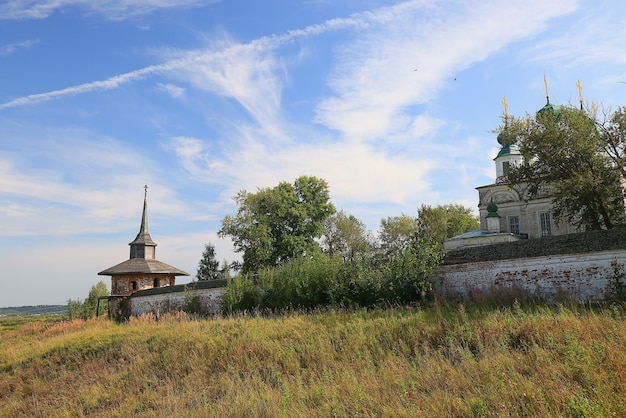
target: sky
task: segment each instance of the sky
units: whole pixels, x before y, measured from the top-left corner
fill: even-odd
[[[215,245],[218,261],[239,259],[230,241],[217,236],[223,217],[237,213],[233,197],[240,189],[253,192],[306,174],[327,180],[334,206],[358,218],[375,234],[382,219],[403,214],[416,216],[419,205],[461,204],[477,211],[477,187],[494,182],[498,145],[493,131],[501,124],[505,96],[510,114],[520,116],[534,112],[546,104],[546,86],[552,104],[578,104],[577,80],[581,80],[583,100],[611,109],[626,105],[626,4],[621,0],[265,0],[9,0],[0,3],[0,307],[67,303],[67,299],[84,299],[99,279],[110,285],[110,278],[96,273],[128,259],[129,245],[139,231],[146,184],[150,235],[157,244],[156,259],[191,273],[176,283],[192,281],[206,242]]]

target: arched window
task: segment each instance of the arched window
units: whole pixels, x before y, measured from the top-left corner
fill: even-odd
[[[131,286],[131,290],[137,290],[137,283],[136,281],[132,281],[130,284]]]
[[[154,278],[153,281],[153,287],[155,288],[159,287],[159,280],[158,278]]]

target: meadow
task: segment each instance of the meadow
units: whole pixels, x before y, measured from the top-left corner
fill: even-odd
[[[278,315],[243,315],[203,319],[181,313],[133,318],[121,325],[106,319],[62,320],[58,317],[0,318],[0,417],[132,417],[528,417],[561,416],[578,417],[626,416],[626,306],[615,304],[602,307],[523,305],[517,303],[508,307],[487,307],[452,305],[345,311],[338,309]]]

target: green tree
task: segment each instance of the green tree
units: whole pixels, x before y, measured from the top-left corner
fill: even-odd
[[[70,319],[78,319],[76,318],[88,319],[96,315],[96,311],[99,305],[98,315],[102,315],[107,313],[108,304],[101,301],[100,305],[97,300],[101,297],[109,296],[110,294],[106,284],[101,280],[96,285],[92,286],[84,302],[79,299],[74,300],[70,299],[68,301],[68,310]]]
[[[326,253],[331,256],[340,255],[345,260],[353,260],[357,257],[366,255],[372,246],[373,239],[368,232],[364,223],[352,215],[348,215],[342,210],[330,216],[324,221],[323,248]]]
[[[403,253],[406,249],[417,232],[418,226],[417,218],[404,214],[399,216],[389,217],[381,220],[378,234],[381,251],[386,258],[392,257]]]
[[[69,320],[76,319],[82,318],[82,316],[83,302],[79,299],[74,300],[70,298],[67,302],[68,306]]]
[[[243,273],[256,272],[261,268],[279,265],[299,256],[319,252],[320,248],[316,240],[323,234],[323,221],[336,211],[330,200],[328,185],[325,180],[310,176],[301,176],[292,184],[283,181],[273,188],[260,189],[255,193],[250,193],[244,190],[240,191],[234,199],[238,207],[237,213],[234,217],[226,216],[218,233],[220,237],[230,236],[237,252],[242,252],[243,262],[236,265]]]
[[[208,280],[214,280],[221,279],[222,275],[219,269],[219,263],[216,258],[214,246],[210,243],[207,243],[203,252],[201,260],[199,262],[196,274],[196,276],[199,281]]]
[[[623,181],[626,181],[626,107],[619,107],[612,115],[610,111],[602,112],[602,119],[595,119],[596,124],[606,144],[605,147],[607,153],[612,160],[619,171]]]
[[[228,260],[223,260],[221,269],[220,270],[221,277],[224,279],[231,279],[230,267],[228,262],[226,261]]]
[[[528,115],[524,118],[508,117],[499,132],[508,135],[515,135],[520,144],[520,150],[529,163],[511,168],[506,180],[514,185],[526,184],[530,199],[546,191],[553,197],[553,216],[557,222],[564,220],[576,226],[591,230],[608,229],[624,224],[624,203],[621,182],[624,178],[623,156],[624,142],[623,113],[617,113],[603,126],[583,110],[572,107],[562,107],[556,110],[541,111],[532,117]]]
[[[83,309],[83,317],[87,319],[95,315],[98,304],[98,298],[108,296],[110,295],[107,285],[101,279],[96,285],[92,286],[88,295],[84,302]],[[100,315],[106,314],[107,310],[107,304],[101,302],[99,305],[99,310],[97,314]]]
[[[472,209],[456,204],[447,204],[434,207],[427,205],[423,205],[418,209],[417,226],[417,245],[421,241],[427,242],[439,250],[443,249],[443,243],[445,240],[480,227],[480,223],[478,217],[472,213]]]

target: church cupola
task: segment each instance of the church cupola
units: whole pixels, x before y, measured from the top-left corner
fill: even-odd
[[[537,111],[537,116],[541,117],[545,115],[550,115],[554,117],[558,120],[560,119],[562,110],[560,105],[555,106],[550,103],[549,96],[549,92],[546,75],[544,73],[544,83],[546,94],[546,104],[542,108]],[[581,105],[582,108],[582,102]]]
[[[523,164],[524,158],[519,150],[517,143],[517,138],[508,130],[508,104],[505,97],[502,101],[504,108],[504,117],[505,123],[504,127],[497,137],[497,141],[502,146],[494,161],[496,165],[496,183],[504,182],[511,168]]]
[[[491,200],[487,208],[488,213],[486,217],[487,226],[487,230],[491,233],[497,233],[501,232],[500,229],[500,217],[498,213],[498,206]]]
[[[148,187],[147,185],[143,187],[145,191],[143,209],[140,230],[135,239],[130,244],[130,259],[138,258],[151,259],[155,259],[155,248],[157,244],[151,239],[148,229],[147,204],[147,191]]]

